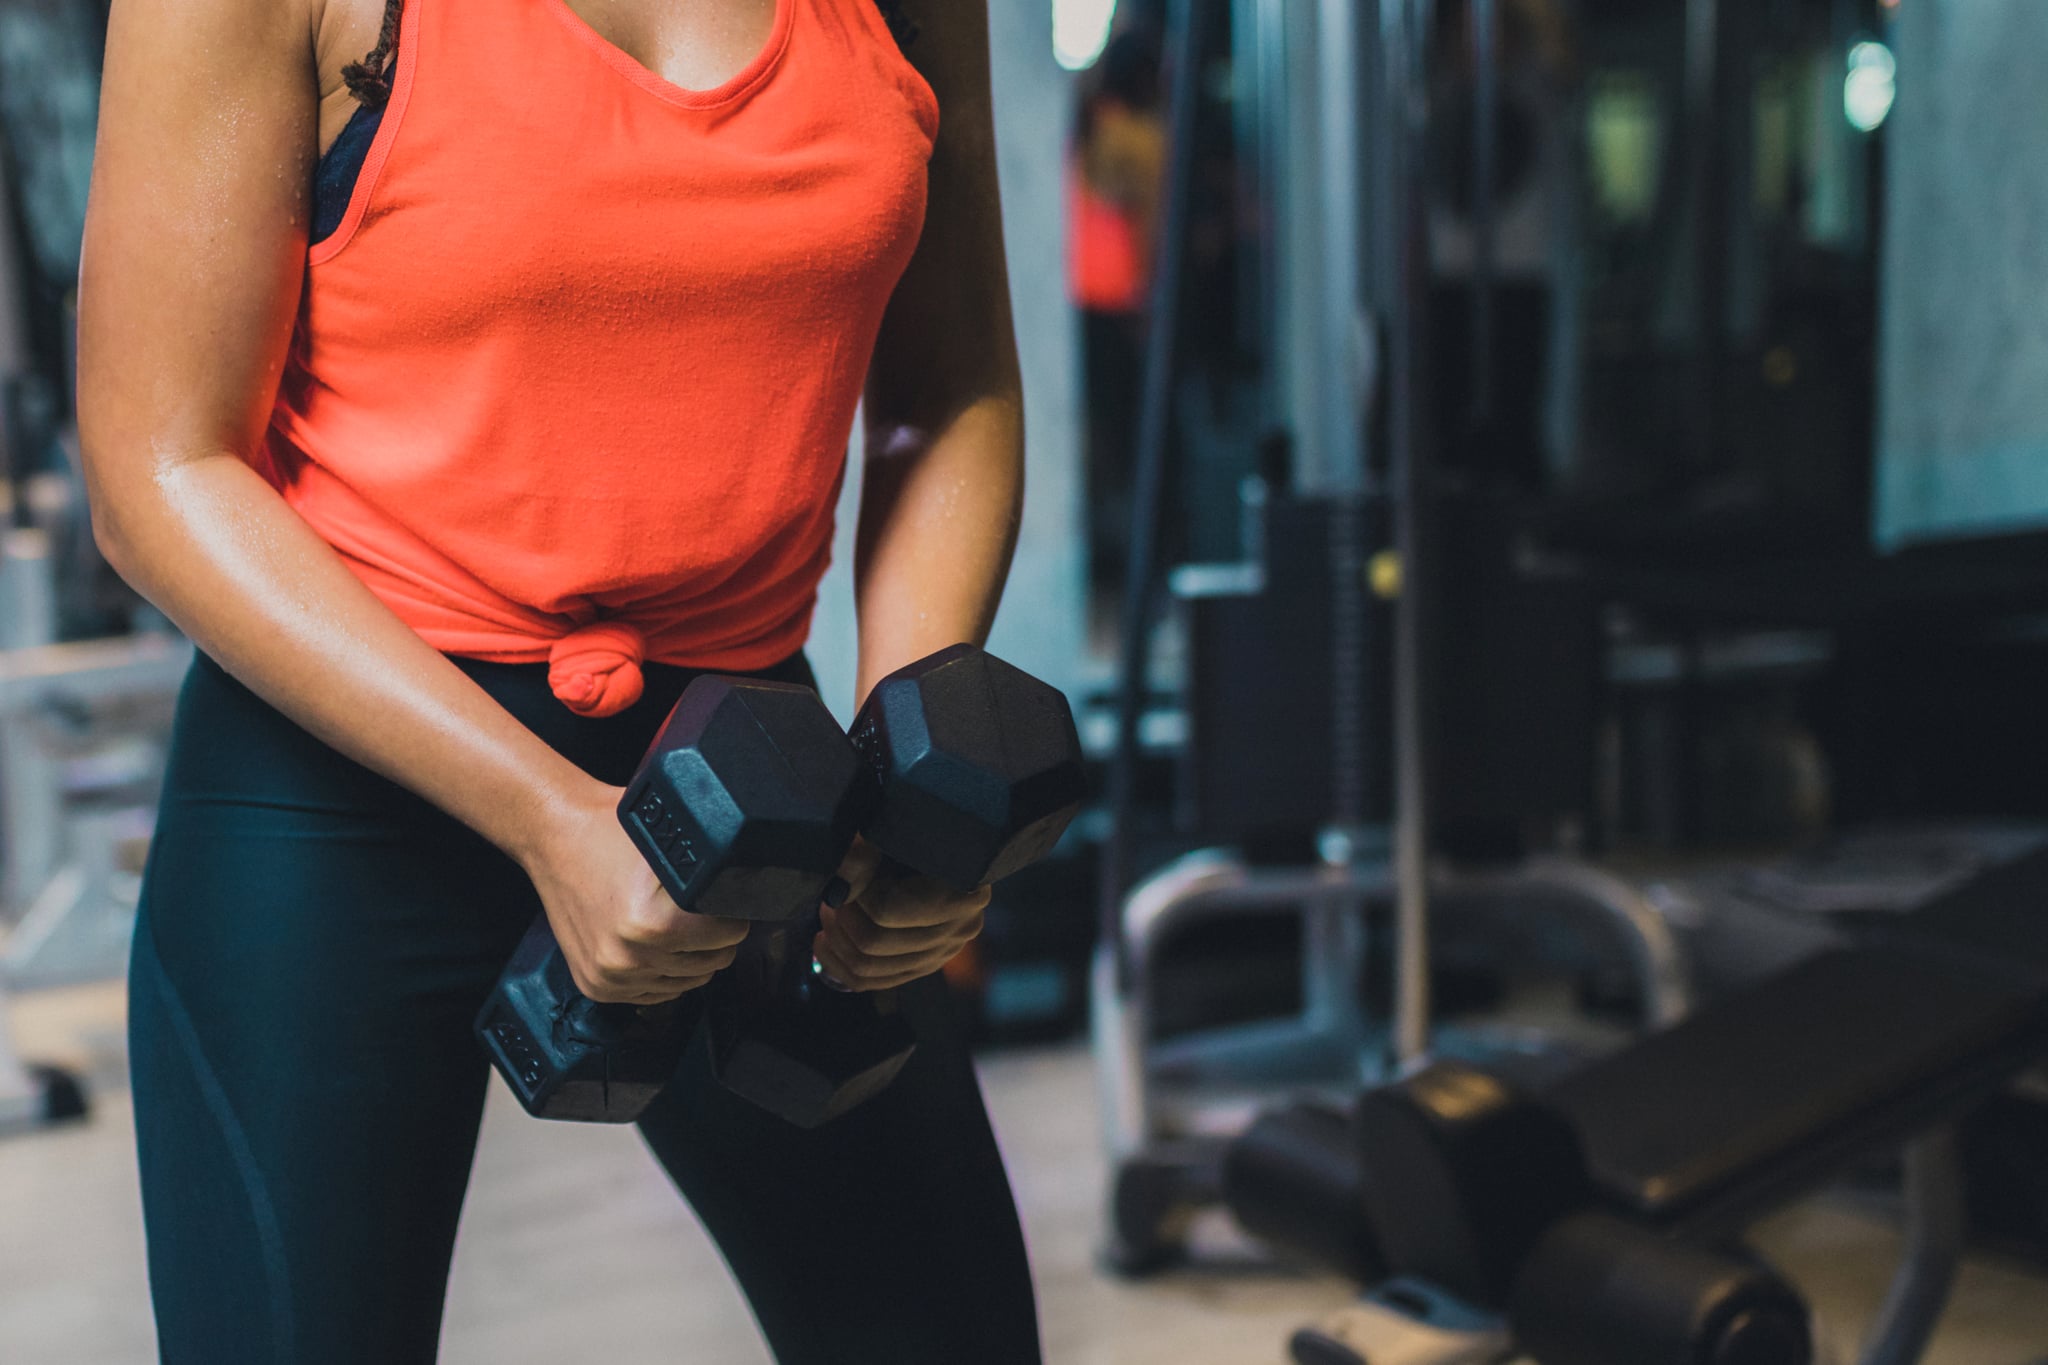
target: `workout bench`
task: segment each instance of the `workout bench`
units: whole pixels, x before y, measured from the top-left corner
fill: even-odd
[[[1855,943],[1799,962],[1532,1094],[1518,1094],[1482,1070],[1446,1063],[1362,1094],[1347,1120],[1307,1107],[1269,1112],[1229,1152],[1225,1196],[1247,1229],[1384,1286],[1343,1322],[1297,1335],[1294,1354],[1303,1364],[1496,1361],[1525,1353],[1545,1365],[1806,1365],[1812,1353],[1805,1305],[1782,1280],[1739,1248],[1751,1224],[1872,1157],[1904,1149],[1907,1245],[1861,1365],[1909,1365],[1920,1358],[1944,1304],[1964,1247],[1963,1186],[1951,1132],[1957,1120],[2048,1055],[2048,852],[2037,852],[1995,869]]]

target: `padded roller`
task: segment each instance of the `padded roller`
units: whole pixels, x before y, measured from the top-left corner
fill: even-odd
[[[1432,1282],[1468,1304],[1500,1308],[1527,1253],[1556,1221],[1591,1204],[1576,1135],[1563,1117],[1484,1070],[1447,1059],[1402,1080],[1364,1093],[1354,1114],[1364,1209],[1391,1272]]]
[[[1239,1224],[1255,1236],[1368,1284],[1383,1278],[1387,1272],[1363,1205],[1357,1144],[1348,1115],[1320,1105],[1298,1104],[1265,1112],[1226,1151],[1223,1167],[1223,1196]]]
[[[1580,1214],[1555,1224],[1525,1263],[1513,1290],[1510,1318],[1515,1344],[1543,1365],[1811,1365],[1811,1333],[1806,1305],[1782,1279],[1763,1267],[1678,1243],[1607,1214]]]

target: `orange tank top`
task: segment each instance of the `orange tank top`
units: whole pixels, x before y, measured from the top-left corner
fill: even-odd
[[[724,669],[762,668],[800,649],[829,551],[847,440],[883,311],[920,235],[938,109],[931,90],[900,52],[871,0],[778,0],[770,39],[750,64],[715,90],[689,91],[662,80],[596,33],[562,0],[406,0],[391,98],[339,229],[310,249],[305,288],[264,451],[265,475],[376,595],[443,652],[505,662],[548,661],[555,695],[583,715],[612,715],[640,695],[642,660]]]

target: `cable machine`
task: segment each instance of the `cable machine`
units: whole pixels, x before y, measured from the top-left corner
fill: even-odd
[[[1143,386],[1128,583],[1122,607],[1118,744],[1113,758],[1091,1011],[1112,1180],[1105,1259],[1123,1273],[1142,1274],[1180,1257],[1190,1214],[1221,1199],[1221,1152],[1264,1103],[1284,1094],[1341,1093],[1411,1070],[1431,1054],[1429,932],[1432,894],[1527,898],[1603,942],[1634,976],[1645,1025],[1668,1021],[1684,1010],[1684,976],[1669,929],[1634,889],[1583,864],[1550,859],[1461,876],[1434,859],[1431,827],[1436,504],[1429,371],[1428,72],[1435,0],[1321,0],[1313,6],[1240,0],[1234,29],[1251,49],[1257,116],[1271,123],[1258,145],[1280,249],[1271,314],[1279,415],[1300,455],[1297,476],[1248,514],[1262,522],[1248,563],[1172,574],[1175,607],[1189,614],[1190,751],[1228,772],[1207,790],[1257,789],[1311,831],[1309,858],[1254,857],[1251,836],[1194,851],[1136,879],[1138,730],[1161,586],[1159,521],[1173,437],[1169,420],[1201,52],[1222,0],[1173,0],[1166,39],[1171,147]],[[1296,1016],[1159,1037],[1160,950],[1202,920],[1286,916],[1301,922],[1300,1009]],[[1490,203],[1477,195],[1472,330],[1481,354],[1492,355]],[[1478,126],[1493,120],[1494,0],[1472,0]],[[1528,1042],[1477,1033],[1435,1039],[1438,1048],[1487,1056]],[[1387,1017],[1369,1018],[1360,985],[1375,972],[1386,979]],[[1490,176],[1494,141],[1475,137],[1480,173]],[[1280,755],[1299,767],[1275,776]]]

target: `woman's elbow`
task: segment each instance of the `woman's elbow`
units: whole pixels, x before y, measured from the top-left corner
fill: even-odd
[[[119,533],[117,521],[95,500],[91,505],[90,523],[95,545],[100,555],[123,581],[129,578],[131,570],[128,541]]]
[[[123,580],[129,580],[132,572],[131,540],[124,532],[124,521],[103,489],[97,488],[88,493],[89,520],[94,542],[99,554]]]
[[[80,460],[91,532],[98,552],[122,579],[132,581],[135,509],[130,506],[139,490],[134,487],[136,480],[119,476],[105,443],[95,437],[89,421],[80,421]]]

